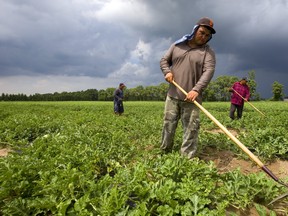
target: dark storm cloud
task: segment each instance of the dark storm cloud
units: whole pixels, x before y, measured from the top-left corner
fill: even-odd
[[[24,1],[20,3],[17,1],[2,1],[5,12],[7,16],[1,21],[4,27],[0,32],[0,76],[10,75],[57,74],[94,76],[105,77],[111,71],[116,70],[119,65],[119,60],[123,59],[122,55],[130,51],[129,41],[117,26],[111,25],[108,27],[95,22],[92,23],[91,19],[85,19],[81,14],[82,10],[85,11],[85,8],[77,10],[69,5],[69,1],[65,1],[58,3],[58,1],[42,1],[42,3],[33,1]],[[116,36],[124,38],[120,47],[117,40],[115,40]],[[75,3],[74,7],[82,5]],[[112,57],[119,56],[116,58]]]
[[[60,75],[73,76],[87,76],[93,78],[101,78],[101,84],[107,77],[107,87],[110,86],[111,79],[123,79],[131,83],[130,88],[134,85],[154,85],[164,81],[159,66],[159,60],[171,43],[191,31],[194,25],[200,17],[207,16],[212,18],[217,32],[210,43],[216,53],[217,65],[214,78],[221,75],[243,76],[253,69],[256,73],[256,80],[264,96],[268,98],[272,90],[267,88],[276,80],[285,85],[288,79],[286,71],[288,59],[286,37],[288,30],[284,22],[288,19],[287,11],[288,7],[286,1],[276,0],[264,0],[260,3],[256,0],[217,0],[180,0],[176,1],[168,0],[133,0],[129,1],[113,0],[92,0],[88,1],[78,0],[45,0],[41,1],[27,0],[0,0],[0,79],[9,76],[42,76],[47,75],[56,76]]]

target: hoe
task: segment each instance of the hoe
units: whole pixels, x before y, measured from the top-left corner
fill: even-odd
[[[201,105],[195,100],[192,102],[209,117],[224,133],[242,149],[258,166],[274,180],[280,184],[288,188],[288,184],[285,183],[275,176],[259,159],[243,144],[228,130],[212,115]],[[288,192],[282,195],[281,195],[273,200],[267,205],[269,205],[279,200],[288,196]],[[172,83],[173,84],[184,94],[187,96],[188,93],[173,80]]]
[[[236,90],[232,88],[233,91],[245,101],[250,105],[257,111],[262,115],[265,116],[265,114],[258,109],[251,103],[249,101],[242,97],[243,96],[239,94]]]

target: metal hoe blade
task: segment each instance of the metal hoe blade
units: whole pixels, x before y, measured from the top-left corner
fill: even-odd
[[[288,196],[288,192],[286,193],[281,195],[271,201],[268,205],[270,205],[276,202],[281,199],[286,198],[284,197]]]
[[[272,200],[268,205],[270,205],[278,201],[279,200],[284,198],[288,196],[288,192],[286,193],[285,193]],[[288,185],[283,182],[282,181],[278,179],[273,179],[282,185],[286,187],[288,187]]]

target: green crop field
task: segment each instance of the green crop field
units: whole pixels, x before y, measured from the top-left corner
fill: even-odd
[[[174,152],[167,154],[162,154],[159,149],[161,136],[164,102],[124,102],[125,112],[123,116],[113,115],[113,102],[0,102],[0,148],[11,150],[8,155],[0,158],[0,215],[133,215],[234,215],[254,208],[258,215],[288,215],[287,198],[282,199],[283,207],[267,204],[281,194],[287,193],[288,189],[275,181],[263,172],[244,174],[238,169],[220,172],[212,160],[203,160],[201,155],[207,153],[208,148],[219,152],[230,151],[240,160],[253,162],[240,148],[223,133],[210,133],[218,128],[205,114],[201,112],[201,127],[199,137],[198,156],[191,160],[183,157],[178,152],[182,139],[181,123],[179,123],[175,139]],[[229,130],[236,132],[239,140],[264,163],[272,163],[277,160],[288,162],[288,102],[265,102],[252,102],[260,110],[265,114],[265,118],[245,103],[243,119],[232,121],[228,117],[230,104],[226,102],[208,102],[202,104],[211,114]],[[284,182],[288,182],[288,175],[280,176]]]

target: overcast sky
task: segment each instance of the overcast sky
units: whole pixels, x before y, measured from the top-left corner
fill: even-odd
[[[216,53],[217,64],[214,79],[222,75],[236,76],[240,78],[248,75],[248,71],[255,70],[256,74],[257,90],[263,98],[272,97],[272,84],[275,80],[284,85],[284,93],[288,96],[288,27],[286,21],[288,17],[288,1],[284,0],[115,0],[0,0],[0,93],[14,94],[19,93],[29,94],[79,91],[93,88],[98,90],[110,87],[117,87],[120,82],[124,82],[128,88],[133,88],[139,85],[148,86],[165,82],[159,66],[160,58],[174,41],[191,32],[194,25],[200,17],[208,16],[214,20],[214,26],[217,32],[209,43]]]

